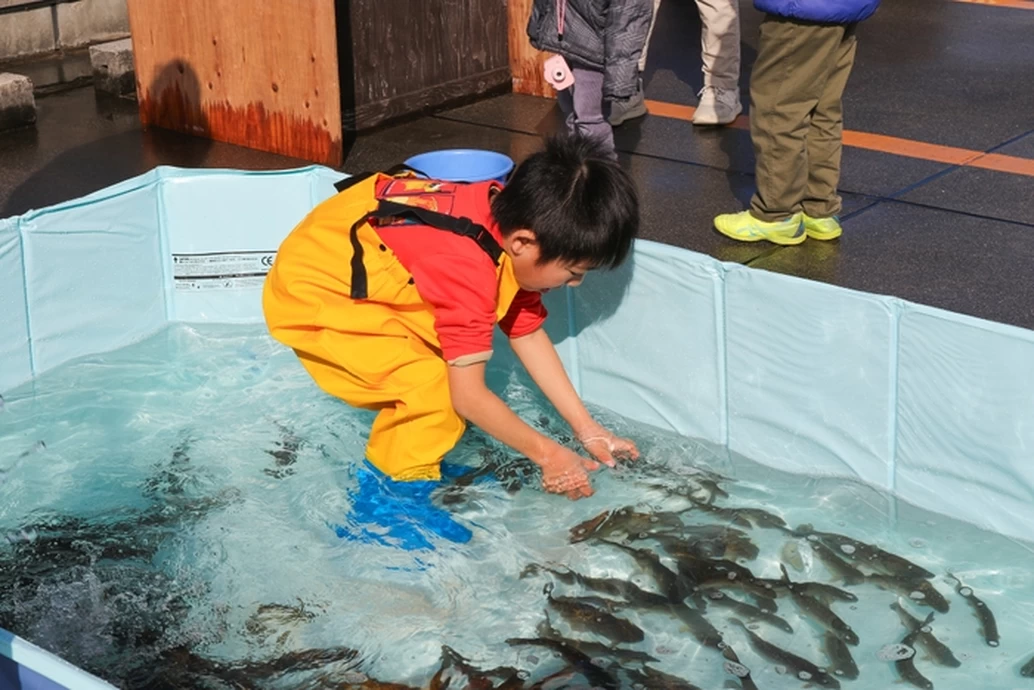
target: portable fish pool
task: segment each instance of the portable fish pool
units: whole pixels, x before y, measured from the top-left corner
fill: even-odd
[[[340,174],[323,167],[264,173],[162,168],[83,198],[0,223],[0,607],[0,688],[457,688],[663,688],[933,687],[950,690],[1033,687],[1034,534],[1034,333],[896,300],[719,262],[692,252],[641,240],[625,267],[548,297],[548,328],[575,383],[599,417],[639,443],[642,459],[594,474],[595,496],[576,502],[541,492],[533,466],[473,429],[449,459],[472,470],[438,489],[433,499],[475,535],[460,545],[425,534],[430,549],[406,550],[341,536],[363,531],[348,519],[370,417],[319,392],[290,352],[267,337],[260,310],[261,283],[281,240],[308,210],[331,194]],[[563,425],[499,343],[488,381],[528,421],[570,443]]]

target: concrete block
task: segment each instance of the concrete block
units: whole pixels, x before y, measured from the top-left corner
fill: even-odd
[[[131,38],[91,46],[89,51],[94,80],[94,86],[96,90],[120,96],[134,93],[136,88],[133,55]]]
[[[60,47],[74,47],[128,36],[130,32],[126,0],[82,0],[78,2],[57,5],[57,19]]]
[[[0,73],[0,131],[33,124],[36,120],[36,109],[32,82],[27,76],[9,73]]]
[[[0,15],[0,59],[20,57],[54,50],[56,45],[50,8],[39,9]]]

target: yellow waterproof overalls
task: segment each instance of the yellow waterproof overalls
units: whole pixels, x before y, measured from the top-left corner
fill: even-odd
[[[466,424],[452,406],[446,366],[435,329],[432,308],[421,297],[410,274],[381,240],[369,221],[406,217],[473,238],[496,261],[498,281],[497,318],[502,320],[519,288],[508,256],[485,228],[464,218],[443,215],[377,198],[376,187],[387,175],[379,173],[356,176],[338,183],[339,193],[316,206],[284,240],[264,284],[263,311],[272,337],[295,350],[306,370],[323,390],[357,407],[378,411],[367,446],[367,459],[381,471],[397,480],[440,480],[440,462],[461,438]],[[429,232],[418,224],[412,232]]]

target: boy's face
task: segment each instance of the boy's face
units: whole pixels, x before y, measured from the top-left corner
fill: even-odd
[[[540,263],[539,247],[532,232],[524,230],[517,230],[504,241],[504,249],[511,258],[515,277],[521,288],[530,291],[544,293],[552,289],[568,286],[575,287],[581,283],[585,275],[591,268],[587,263],[575,264],[557,260]]]

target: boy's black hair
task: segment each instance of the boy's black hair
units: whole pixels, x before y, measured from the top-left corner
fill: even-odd
[[[638,231],[639,221],[639,205],[636,187],[630,177],[595,139],[574,135],[560,135],[547,139],[544,150],[532,154],[517,167],[506,185],[492,200],[493,215],[504,238],[519,229],[528,229],[535,233],[540,253],[540,263],[558,260],[574,263],[588,262],[594,267],[616,267],[624,260]]]

